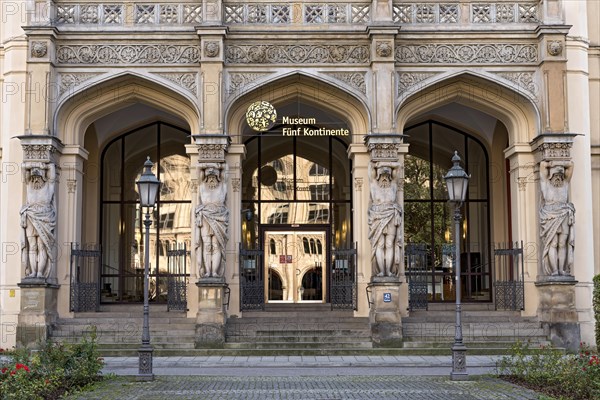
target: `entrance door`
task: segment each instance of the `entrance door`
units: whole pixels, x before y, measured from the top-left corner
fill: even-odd
[[[287,230],[283,231],[265,230],[263,234],[265,254],[264,261],[265,282],[265,302],[270,303],[284,302],[291,303],[309,302],[322,303],[326,301],[326,273],[327,264],[326,253],[326,230]]]

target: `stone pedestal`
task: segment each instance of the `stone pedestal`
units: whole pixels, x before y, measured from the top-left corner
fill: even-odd
[[[562,347],[574,351],[578,350],[581,339],[580,329],[577,312],[575,306],[575,285],[577,282],[571,277],[563,277],[562,281],[556,278],[535,282],[539,292],[539,299],[538,315],[543,327],[549,331],[551,341],[555,346]]]
[[[371,289],[371,305],[369,317],[371,328],[373,344],[376,347],[402,347],[401,301],[402,296],[400,279],[396,277],[373,277],[370,287]]]
[[[196,318],[196,329],[195,348],[223,348],[225,340],[225,326],[227,317],[225,308],[227,299],[225,297],[227,285],[222,278],[204,278],[197,282],[199,298],[198,299],[198,310]]]
[[[49,337],[58,317],[57,308],[58,285],[47,283],[43,278],[27,278],[17,285],[21,288],[21,304],[17,328],[17,346],[34,347],[39,343],[45,341]]]

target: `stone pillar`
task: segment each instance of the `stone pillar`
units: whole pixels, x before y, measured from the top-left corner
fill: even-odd
[[[575,286],[577,282],[573,274],[573,268],[575,245],[575,209],[570,200],[569,185],[573,172],[573,163],[570,152],[575,134],[543,134],[534,139],[532,145],[536,152],[536,161],[539,168],[540,195],[539,226],[540,235],[538,276],[536,284],[539,294],[538,317],[550,334],[553,344],[572,350],[577,350],[581,339],[581,335],[575,300]]]
[[[57,318],[57,294],[58,290],[56,264],[58,256],[57,236],[57,193],[60,169],[57,161],[64,145],[55,137],[44,135],[19,136],[23,150],[23,179],[26,195],[20,215],[21,256],[22,280],[18,285],[21,289],[21,308],[18,319],[17,330],[17,345],[32,346],[37,342],[47,339]]]
[[[402,342],[401,310],[406,309],[408,301],[407,292],[407,285],[401,285],[404,278],[403,202],[403,182],[404,176],[403,163],[404,155],[408,148],[402,141],[402,136],[397,134],[374,134],[366,136],[365,140],[370,156],[368,177],[369,181],[370,197],[368,213],[369,239],[371,246],[371,281],[369,288],[371,295],[370,323],[374,345],[380,347],[400,347]]]
[[[225,326],[227,317],[225,308],[227,284],[223,282],[211,282],[205,279],[202,279],[195,284],[198,286],[198,311],[196,317],[196,325],[195,348],[223,348],[225,340]]]

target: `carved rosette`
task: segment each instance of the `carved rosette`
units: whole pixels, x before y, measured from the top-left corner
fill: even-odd
[[[376,47],[376,53],[378,57],[386,58],[391,56],[393,52],[393,50],[391,42],[385,41],[381,41],[383,42],[377,42]]]
[[[562,54],[563,50],[563,43],[560,41],[555,41],[549,41],[547,44],[547,51],[549,55],[554,56],[558,56]]]
[[[218,41],[208,41],[204,43],[204,53],[205,57],[214,58],[218,56],[220,52],[220,45]]]
[[[48,47],[47,42],[43,41],[32,41],[31,44],[31,49],[30,53],[32,58],[42,58],[46,56],[47,55]]]

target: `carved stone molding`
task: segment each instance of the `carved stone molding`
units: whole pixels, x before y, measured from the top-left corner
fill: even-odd
[[[71,193],[75,193],[77,185],[77,180],[75,179],[67,179],[67,185],[68,193],[73,194]]]
[[[114,44],[108,44],[104,45],[58,45],[56,52],[56,60],[58,64],[164,64],[198,64],[200,61],[200,50],[198,46],[194,45],[159,44],[147,45]]]
[[[320,44],[304,45],[291,44],[271,45],[266,44],[256,45],[234,45],[227,46],[225,54],[225,62],[228,64],[334,64],[342,63],[351,64],[367,64],[370,60],[370,54],[368,45],[324,45]]]
[[[570,151],[573,143],[564,143],[543,143],[538,147],[538,151],[540,151],[543,160],[562,159],[570,159],[571,157]]]
[[[198,149],[198,159],[199,163],[210,162],[225,162],[225,157],[231,141],[230,137],[225,135],[194,135],[194,139]]]
[[[530,93],[537,97],[538,92],[538,88],[535,82],[535,72],[501,72],[496,74],[512,82],[516,85],[521,89]]]
[[[354,180],[354,186],[356,191],[362,191],[363,183],[363,178],[359,177],[355,177]]]
[[[208,41],[204,43],[204,54],[206,57],[213,58],[218,56],[220,52],[220,45],[218,41]]]
[[[23,157],[24,161],[44,161],[49,162],[52,158],[53,154],[56,150],[56,147],[52,145],[42,144],[22,144],[23,152]]]
[[[391,42],[385,41],[381,42],[377,42],[376,47],[376,52],[377,56],[386,58],[391,56],[393,51],[393,48]]]
[[[366,82],[365,78],[366,74],[365,72],[334,72],[330,73],[326,73],[326,75],[330,76],[345,83],[361,92],[361,93],[366,94]]]
[[[405,92],[417,85],[421,82],[432,77],[436,75],[435,73],[417,73],[406,72],[398,74],[398,96]]]
[[[155,74],[171,81],[175,83],[179,86],[187,90],[195,95],[199,94],[198,93],[197,74],[193,73],[173,72],[169,73],[157,73]]]
[[[549,55],[554,56],[558,56],[562,54],[563,48],[563,43],[560,41],[549,41],[547,44],[547,51]]]
[[[396,60],[398,63],[409,64],[421,63],[432,64],[511,64],[534,63],[538,61],[538,52],[537,45],[533,44],[489,43],[479,43],[477,44],[438,44],[416,45],[399,45],[396,49]]]
[[[402,142],[402,135],[394,134],[372,134],[365,137],[365,142],[368,150],[371,156],[371,161],[398,161],[398,154],[401,148]]]
[[[229,79],[228,94],[232,95],[236,93],[241,93],[252,90],[257,87],[253,84],[256,80],[271,74],[269,73],[247,72],[240,73],[229,73]]]
[[[59,89],[59,96],[69,91],[78,86],[84,82],[89,80],[101,74],[99,73],[58,73]]]
[[[232,178],[231,181],[231,186],[233,190],[233,192],[239,192],[241,185],[241,183],[240,178]]]
[[[31,44],[31,48],[30,52],[32,58],[42,58],[46,56],[48,50],[48,46],[46,41],[32,41]]]

